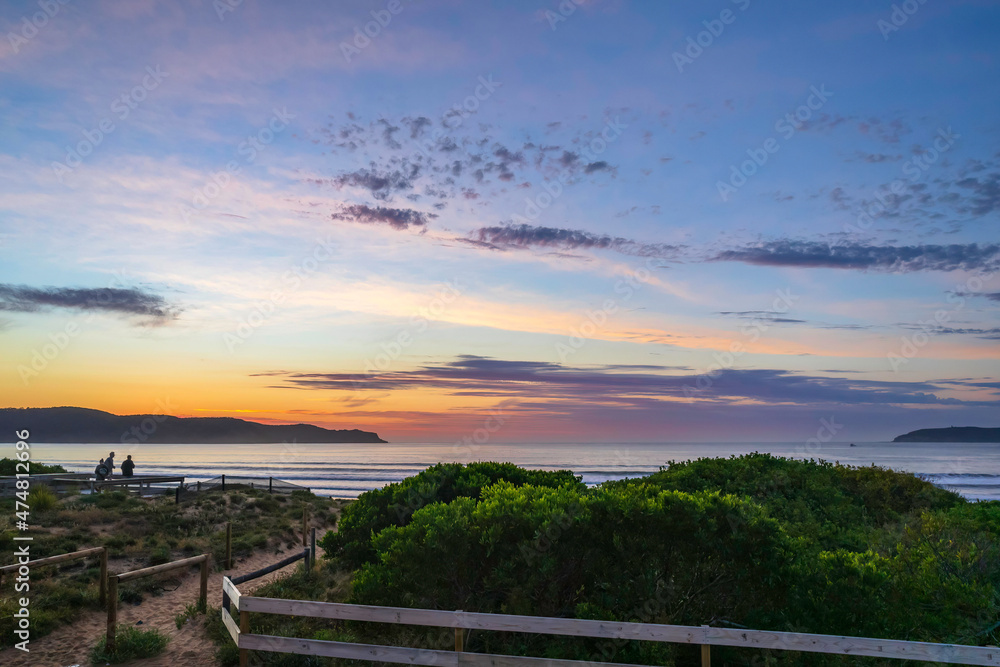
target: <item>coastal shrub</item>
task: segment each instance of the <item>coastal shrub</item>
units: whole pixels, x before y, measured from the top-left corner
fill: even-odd
[[[371,557],[355,571],[350,602],[369,604],[689,625],[702,625],[980,645],[1000,644],[1000,503],[969,503],[912,475],[876,468],[855,468],[822,462],[782,460],[765,454],[678,464],[646,478],[607,483],[589,491],[578,486],[542,487],[501,482],[447,502],[428,503],[414,512],[406,523],[371,530]],[[473,633],[468,650],[546,657],[669,665],[698,662],[693,648],[495,633]],[[857,659],[784,652],[766,655],[719,647],[712,652],[724,664],[812,665],[853,664]],[[888,665],[890,661],[864,659],[857,664]],[[362,630],[367,642],[381,631]]]
[[[524,469],[510,463],[478,462],[466,465],[455,463],[438,464],[400,482],[361,494],[358,499],[342,511],[338,533],[327,533],[321,543],[327,558],[339,558],[346,567],[355,568],[375,558],[370,539],[386,527],[406,525],[414,513],[423,507],[435,503],[449,503],[458,498],[479,499],[483,489],[500,481],[506,481],[515,485],[529,485],[556,488],[566,486],[581,490],[587,487],[570,471],[545,471]]]
[[[162,546],[161,547],[157,547],[152,550],[147,559],[147,566],[153,566],[167,563],[171,561],[171,553],[168,547]]]
[[[781,624],[777,610],[785,608],[794,544],[757,504],[715,492],[685,493],[638,485],[589,492],[569,486],[550,488],[501,482],[482,490],[482,499],[462,498],[417,509],[408,525],[388,527],[375,536],[373,546],[379,558],[357,571],[350,600],[355,603],[442,609],[472,609],[487,612],[693,625],[739,622],[765,628]],[[551,637],[506,637],[492,634],[475,635],[469,650],[504,653],[514,650],[528,654],[592,660],[599,643]],[[643,643],[619,647],[615,661],[671,660],[673,647]]]
[[[845,548],[857,551],[865,551],[876,534],[888,524],[919,516],[923,511],[947,509],[965,503],[958,495],[939,488],[910,474],[877,467],[852,467],[821,461],[804,461],[781,458],[768,454],[754,453],[730,458],[705,458],[687,462],[672,462],[658,472],[643,478],[609,482],[604,486],[618,487],[640,484],[654,485],[659,488],[689,492],[714,490],[747,497],[765,507],[772,516],[781,520],[789,534],[806,538],[817,551]]]
[[[66,473],[67,471],[61,465],[47,465],[31,461],[28,467],[29,474],[34,475],[45,474]],[[21,469],[17,469],[18,460],[13,458],[5,457],[0,459],[0,476],[11,476],[24,472],[23,465]]]
[[[165,648],[169,639],[166,635],[155,629],[141,629],[134,626],[121,624],[116,627],[115,646],[114,651],[107,651],[106,642],[106,637],[102,637],[91,653],[90,657],[92,665],[120,664],[132,660],[154,657],[162,652]]]
[[[46,485],[33,485],[31,490],[27,498],[27,503],[32,511],[43,512],[55,508],[58,503],[58,497],[52,489]]]

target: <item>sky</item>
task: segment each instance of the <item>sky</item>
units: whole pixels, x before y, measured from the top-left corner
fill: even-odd
[[[477,2],[398,0],[270,3],[253,0],[107,1],[4,2],[0,24],[0,406],[82,406],[122,414],[166,413],[373,430],[392,442],[641,442],[885,440],[915,428],[1000,425],[1000,113],[1000,3],[983,0],[809,3],[728,0],[665,3],[600,0]]]

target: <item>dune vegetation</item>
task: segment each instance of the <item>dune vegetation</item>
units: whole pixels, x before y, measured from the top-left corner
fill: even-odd
[[[1000,503],[972,503],[908,474],[875,467],[854,467],[753,455],[670,464],[653,475],[587,488],[569,472],[537,472],[498,463],[440,464],[405,481],[363,494],[343,511],[339,531],[322,540],[329,563],[322,573],[288,577],[260,594],[394,606],[802,632],[995,646],[1000,638]],[[697,647],[473,631],[465,641],[469,651],[664,665],[698,664]],[[453,639],[447,631],[254,615],[254,632],[448,649]],[[901,665],[899,661],[716,647],[712,662],[737,665]],[[260,656],[269,665],[327,664],[288,656]]]
[[[28,532],[18,533],[14,528],[14,498],[0,498],[0,566],[15,562],[15,534],[32,535],[31,558],[38,559],[94,547],[108,547],[110,572],[121,572],[164,563],[207,552],[212,554],[212,568],[221,569],[225,553],[225,523],[232,522],[234,559],[241,559],[262,551],[275,553],[275,561],[301,548],[301,520],[304,506],[309,506],[313,524],[322,532],[335,526],[338,501],[318,497],[302,489],[289,495],[270,495],[265,491],[245,489],[207,491],[177,505],[172,495],[145,499],[120,491],[107,491],[92,495],[74,495],[58,497],[44,484],[34,483],[28,499],[31,509]],[[32,639],[40,638],[79,618],[83,612],[103,612],[99,600],[99,561],[95,558],[32,568],[30,584]],[[186,573],[174,571],[132,581],[118,588],[121,602],[135,604],[177,586],[176,579]],[[14,644],[13,613],[17,608],[13,577],[7,576],[0,588],[0,647]]]

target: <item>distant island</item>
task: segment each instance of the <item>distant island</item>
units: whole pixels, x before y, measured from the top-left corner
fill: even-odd
[[[947,427],[949,428],[920,429],[896,437],[892,442],[943,442],[966,443],[1000,443],[1000,428],[960,427]]]
[[[129,444],[146,443],[169,444],[261,444],[291,442],[304,443],[386,443],[376,433],[358,430],[333,430],[307,424],[283,425],[270,425],[228,417],[186,418],[164,415],[116,415],[98,410],[75,407],[55,407],[51,408],[0,408],[0,442],[12,442],[16,440],[15,431],[26,429],[30,431],[30,441],[42,443],[118,443]]]

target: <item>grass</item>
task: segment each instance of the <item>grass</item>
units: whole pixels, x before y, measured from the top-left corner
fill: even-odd
[[[98,644],[93,649],[90,656],[92,665],[119,664],[132,660],[153,657],[160,654],[165,648],[168,642],[168,637],[155,629],[145,630],[132,626],[122,624],[117,626],[115,647],[114,651],[108,652],[106,645],[106,637],[102,637]]]
[[[54,508],[58,502],[58,496],[47,485],[35,485],[28,495],[27,502],[32,511],[41,512],[45,512]]]
[[[179,631],[188,620],[195,617],[199,613],[204,613],[205,611],[199,600],[199,602],[186,605],[185,610],[182,612],[175,615],[175,625]]]

